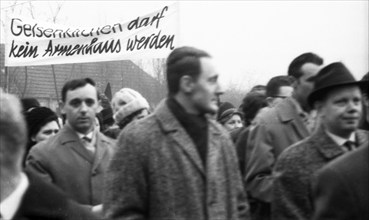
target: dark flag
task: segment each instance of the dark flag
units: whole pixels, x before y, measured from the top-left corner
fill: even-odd
[[[112,93],[110,83],[110,81],[107,85],[104,93],[105,95],[109,100],[110,102],[112,98]]]

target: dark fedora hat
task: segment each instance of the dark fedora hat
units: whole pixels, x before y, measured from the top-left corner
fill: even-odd
[[[308,102],[310,106],[313,106],[314,102],[323,98],[328,91],[341,86],[356,85],[362,88],[368,85],[368,81],[356,81],[351,73],[343,63],[339,62],[335,62],[328,65],[320,70],[317,75],[308,80],[315,82],[314,83],[314,88],[312,92],[308,97]]]

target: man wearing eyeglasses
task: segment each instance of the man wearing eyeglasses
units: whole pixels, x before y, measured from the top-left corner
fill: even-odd
[[[269,106],[270,107],[274,107],[284,99],[291,96],[293,91],[293,85],[294,79],[292,76],[280,75],[281,76],[276,76],[270,79],[266,86],[266,93],[267,99],[266,99]]]
[[[304,53],[293,60],[288,69],[288,75],[295,78],[292,96],[278,101],[279,103],[267,111],[265,111],[258,115],[257,125],[250,134],[250,139],[247,143],[247,147],[250,151],[249,159],[246,163],[245,174],[245,186],[250,198],[250,210],[255,219],[270,219],[270,203],[272,200],[272,189],[273,181],[272,172],[275,162],[282,151],[289,146],[309,136],[311,132],[313,124],[309,114],[310,109],[307,103],[307,98],[313,87],[313,83],[307,80],[316,74],[323,63],[323,59],[312,53]],[[269,101],[271,105],[278,100]],[[275,93],[268,96],[276,96]]]

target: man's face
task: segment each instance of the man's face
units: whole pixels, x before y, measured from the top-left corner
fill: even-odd
[[[362,108],[361,96],[360,89],[356,86],[348,86],[344,87],[340,87],[334,90],[330,91],[327,95],[326,99],[319,104],[317,109],[321,117],[323,123],[328,130],[332,133],[345,138],[358,128],[359,122],[361,116]]]
[[[217,112],[218,108],[217,101],[219,96],[222,91],[218,82],[218,74],[216,71],[211,58],[200,58],[201,71],[197,79],[194,83],[194,87],[191,96],[191,102],[195,109],[199,113],[209,113],[213,114]]]
[[[312,63],[305,63],[301,68],[301,72],[304,74],[296,81],[296,85],[294,89],[295,96],[301,107],[305,109],[308,108],[307,99],[308,95],[312,92],[314,86],[313,82],[307,80],[314,76],[319,72],[320,68],[321,67],[317,65]]]
[[[273,107],[279,103],[286,98],[291,96],[293,91],[293,87],[291,86],[281,86],[280,88],[279,86],[279,91],[278,95],[276,95],[272,97],[268,97],[268,99],[267,99],[269,107]]]
[[[78,132],[85,134],[89,133],[93,129],[95,125],[95,119],[98,106],[97,96],[97,92],[95,87],[87,83],[84,87],[81,87],[74,90],[68,90],[66,94],[66,99],[62,110],[66,113],[67,120],[72,127]]]

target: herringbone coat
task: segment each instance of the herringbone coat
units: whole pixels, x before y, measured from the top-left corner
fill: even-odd
[[[207,163],[205,167],[192,140],[171,112],[164,100],[153,114],[125,128],[118,139],[117,150],[112,160],[108,170],[104,202],[105,216],[110,219],[158,219],[173,220],[194,219],[198,220],[211,219],[227,220],[245,218],[248,210],[248,206],[242,184],[235,150],[228,134],[219,124],[209,119],[208,124],[208,144]]]
[[[342,155],[345,153],[344,149],[333,141],[326,133],[323,127],[320,127],[313,135],[287,148],[280,156],[276,164],[273,175],[275,179],[274,182],[272,206],[272,219],[279,220],[293,219],[294,220],[310,220],[313,214],[313,194],[312,187],[314,183],[313,181],[316,177],[316,172],[329,162]],[[368,138],[369,132],[360,130],[355,133],[359,147],[368,142]]]

